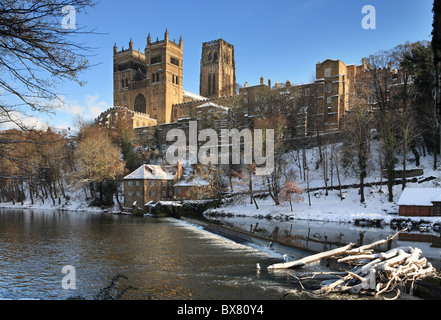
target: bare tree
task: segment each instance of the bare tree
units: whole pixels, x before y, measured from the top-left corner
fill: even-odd
[[[436,75],[436,90],[435,111],[436,117],[438,121],[438,132],[441,132],[441,84],[441,0],[434,0],[433,11],[434,15],[432,37],[432,46],[434,53],[434,63]],[[441,142],[441,139],[438,140]]]
[[[53,113],[55,108],[59,106],[61,102],[60,94],[56,92],[58,86],[64,82],[72,82],[83,85],[79,77],[81,73],[90,67],[87,57],[89,48],[77,40],[76,36],[93,33],[75,25],[72,19],[70,28],[63,27],[63,18],[74,9],[76,14],[84,11],[89,7],[93,6],[92,0],[1,0],[0,6],[0,129],[4,129],[5,125],[16,126],[22,130],[32,131],[34,128],[25,124],[21,119],[35,113]],[[10,148],[0,149],[0,157],[6,157],[12,161],[19,162],[18,158],[13,158]],[[25,143],[21,139],[13,148],[18,148]]]
[[[368,161],[370,158],[370,133],[373,121],[373,117],[366,104],[367,101],[366,96],[367,92],[364,85],[360,85],[357,89],[355,93],[351,98],[352,102],[352,107],[345,121],[345,125],[344,130],[346,138],[344,142],[344,151],[346,163],[351,163],[353,170],[359,175],[359,186],[360,202],[365,203],[364,188],[364,181],[367,176],[367,169]]]
[[[399,121],[399,126],[398,130],[400,139],[401,150],[402,156],[402,189],[404,190],[406,186],[406,175],[407,155],[420,135],[420,129],[418,128],[416,120],[412,112],[408,112],[402,114]]]

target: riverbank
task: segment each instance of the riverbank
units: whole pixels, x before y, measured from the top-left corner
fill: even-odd
[[[212,217],[219,216],[243,216],[272,219],[284,221],[288,220],[293,221],[312,221],[345,223],[375,226],[386,225],[394,226],[397,221],[402,222],[410,223],[414,225],[424,224],[431,228],[435,227],[441,223],[441,217],[400,217],[398,214],[398,207],[397,202],[402,192],[401,186],[394,186],[394,196],[395,202],[391,203],[387,202],[387,195],[375,187],[365,189],[365,203],[360,203],[358,193],[358,189],[348,189],[343,192],[343,200],[340,196],[339,191],[335,190],[329,190],[327,196],[324,190],[318,190],[310,193],[310,204],[307,194],[304,194],[304,200],[299,203],[292,203],[292,212],[290,205],[286,202],[276,206],[270,197],[257,199],[258,210],[254,204],[250,204],[249,197],[243,196],[232,199],[220,208],[207,210],[205,214]],[[425,185],[414,184],[410,184],[409,187],[422,187]]]
[[[230,216],[263,218],[284,221],[312,221],[346,223],[372,226],[391,225],[398,221],[411,223],[417,225],[422,223],[431,227],[441,224],[441,217],[398,217],[398,206],[395,202],[389,203],[385,194],[375,187],[366,188],[365,203],[361,204],[359,200],[358,189],[348,189],[343,192],[343,200],[337,190],[329,190],[327,196],[324,190],[317,190],[310,193],[310,203],[307,194],[304,194],[304,201],[297,203],[292,203],[292,211],[288,202],[276,206],[270,197],[256,199],[259,209],[253,204],[249,204],[249,197],[245,195],[231,197],[219,208],[206,210],[203,214],[210,217],[223,216]],[[0,203],[0,208],[17,209],[48,210],[56,210],[78,212],[91,212],[100,213],[105,212],[123,214],[116,203],[113,207],[105,208],[95,207],[88,205],[88,201],[81,194],[71,195],[71,199],[59,205],[54,205],[48,201],[42,203],[37,201],[32,204],[29,200],[19,203],[6,202]],[[394,199],[398,201],[401,191],[401,186],[394,186]],[[423,187],[416,183],[408,187]]]
[[[193,226],[236,242],[252,246],[257,245],[260,251],[272,251],[278,255],[282,260],[286,254],[289,261],[297,260],[313,254],[323,252],[324,250],[316,250],[306,247],[305,244],[311,241],[323,244],[322,248],[328,248],[328,250],[343,246],[344,243],[338,243],[332,242],[332,239],[314,239],[314,237],[302,237],[303,245],[298,237],[294,244],[289,242],[289,237],[273,237],[265,236],[259,232],[245,231],[211,221],[204,221],[184,218],[183,221]],[[441,283],[438,277],[428,277],[417,281],[413,285],[408,284],[403,292],[404,296],[409,295],[412,299],[417,298],[427,300],[439,300],[441,297]],[[322,259],[314,264],[314,266],[318,264],[330,270],[339,271],[346,267],[338,263],[333,259]],[[320,285],[320,281],[309,283],[303,283],[303,286]],[[388,236],[393,234],[386,235],[385,233],[384,237]],[[409,299],[405,297],[402,299]]]

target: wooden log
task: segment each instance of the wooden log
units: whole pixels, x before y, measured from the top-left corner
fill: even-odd
[[[399,234],[408,230],[408,228],[406,228],[396,233],[395,235],[391,236],[390,236],[386,239],[380,240],[367,245],[362,246],[348,251],[347,254],[358,254],[363,252],[367,250],[386,243],[396,238]]]
[[[407,230],[407,228],[384,240],[377,241],[373,243],[354,249],[352,243],[340,248],[335,249],[306,257],[292,262],[275,264],[268,267],[268,269],[282,269],[297,268],[327,258],[338,258],[343,255],[349,255],[336,260],[339,262],[354,262],[358,266],[342,274],[342,272],[320,273],[329,279],[321,282],[321,288],[314,292],[322,294],[332,292],[347,292],[360,294],[365,293],[378,295],[393,290],[397,290],[397,285],[410,281],[413,283],[418,279],[430,275],[437,274],[436,270],[424,257],[420,257],[422,252],[419,248],[405,247],[398,247],[385,252],[374,254],[372,252],[372,248],[388,242],[395,238],[402,232]],[[319,278],[319,273],[313,273],[311,279],[315,277]]]
[[[324,259],[338,255],[343,253],[350,249],[355,244],[351,243],[343,247],[324,252],[313,255],[291,262],[274,264],[269,266],[268,269],[290,269],[302,267],[307,264],[315,262]]]

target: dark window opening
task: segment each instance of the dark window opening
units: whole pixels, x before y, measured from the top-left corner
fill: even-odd
[[[144,96],[145,95],[140,94],[136,97],[134,105],[134,110],[135,112],[146,113],[146,100]]]
[[[177,66],[179,66],[179,60],[177,58],[171,57],[170,59],[171,63]]]
[[[436,216],[441,216],[441,203],[433,203],[433,214]]]
[[[160,54],[159,56],[151,57],[151,59],[150,63],[153,64],[162,62],[162,57]]]
[[[212,94],[215,94],[216,90],[216,87],[215,76],[213,73],[212,82],[213,80],[212,89]]]

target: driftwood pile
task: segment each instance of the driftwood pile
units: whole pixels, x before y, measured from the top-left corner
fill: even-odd
[[[407,228],[384,240],[379,241],[353,249],[354,244],[350,244],[344,247],[306,257],[296,261],[271,265],[267,269],[287,269],[298,268],[310,263],[324,259],[335,259],[340,263],[350,266],[353,269],[336,272],[313,273],[302,279],[326,279],[320,283],[320,289],[314,291],[320,293],[344,292],[358,294],[369,294],[378,295],[395,290],[398,294],[400,293],[399,286],[410,283],[412,288],[415,281],[428,276],[434,276],[437,274],[436,270],[427,259],[421,256],[422,252],[419,248],[405,247],[400,247],[392,249],[386,252],[374,253],[373,248],[386,243],[398,236],[398,234],[407,230]]]

